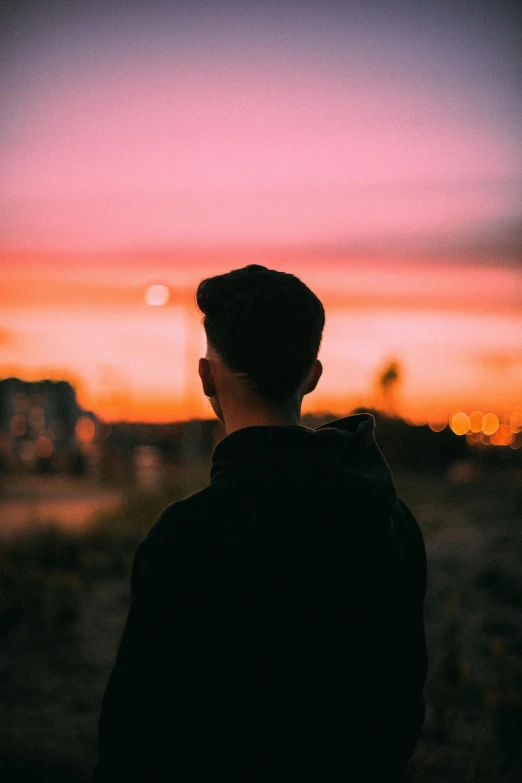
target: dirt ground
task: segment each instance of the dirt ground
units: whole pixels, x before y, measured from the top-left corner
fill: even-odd
[[[429,567],[425,614],[430,666],[426,685],[427,713],[424,730],[407,772],[407,783],[507,783],[522,780],[522,631],[520,620],[522,597],[520,566],[522,559],[522,473],[497,469],[485,469],[458,482],[427,474],[396,476],[397,490],[418,518],[425,537]],[[129,604],[129,574],[133,549],[129,545],[107,569],[100,547],[82,550],[81,557],[61,543],[64,559],[60,568],[25,565],[27,586],[13,609],[5,598],[0,629],[0,772],[4,783],[19,781],[86,782],[95,761],[96,726],[103,692],[112,665]],[[10,595],[20,590],[18,560],[2,554]],[[88,553],[90,567],[83,568]]]

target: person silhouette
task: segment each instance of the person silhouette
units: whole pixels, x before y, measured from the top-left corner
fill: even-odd
[[[110,781],[292,781],[389,783],[401,781],[420,734],[426,712],[423,690],[427,669],[423,608],[426,585],[426,556],[422,532],[407,506],[397,497],[390,470],[376,443],[373,415],[361,412],[311,430],[300,423],[303,396],[314,391],[323,370],[318,357],[325,320],[323,303],[298,277],[254,264],[203,280],[195,293],[207,339],[207,354],[198,361],[202,388],[227,433],[214,449],[208,486],[166,507],[136,551],[131,580],[132,602],[116,659],[105,693],[99,721],[98,759],[92,782]]]

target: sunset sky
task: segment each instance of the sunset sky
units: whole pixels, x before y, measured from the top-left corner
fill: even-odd
[[[397,403],[404,414],[421,421],[433,410],[491,410],[503,415],[522,407],[522,105],[521,4],[512,2],[189,2],[37,2],[6,3],[0,21],[0,172],[0,376],[69,378],[78,386],[82,403],[109,418],[162,420],[210,413],[197,379],[197,358],[204,353],[203,334],[191,300],[200,278],[254,261],[299,275],[324,301],[328,316],[323,347],[324,378],[305,408],[343,413],[374,400],[375,378],[387,361],[398,360],[403,370]],[[164,307],[149,307],[144,298],[148,285],[168,284],[172,297]]]

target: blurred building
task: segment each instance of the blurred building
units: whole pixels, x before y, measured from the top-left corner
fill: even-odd
[[[81,472],[87,470],[93,453],[88,444],[94,439],[99,420],[92,412],[83,410],[78,403],[75,389],[66,381],[45,380],[33,382],[24,381],[17,378],[8,378],[0,381],[0,464],[3,469],[32,469],[41,471],[60,472],[69,468]]]

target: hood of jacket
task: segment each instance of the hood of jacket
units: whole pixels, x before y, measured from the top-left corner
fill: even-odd
[[[296,476],[315,477],[319,475],[344,482],[348,490],[357,488],[370,496],[377,497],[391,507],[396,498],[391,472],[375,440],[375,419],[370,413],[360,413],[327,423],[316,429],[311,429],[300,425],[280,426],[252,426],[235,431],[221,440],[214,449],[210,477],[212,483],[227,479],[288,480]]]

